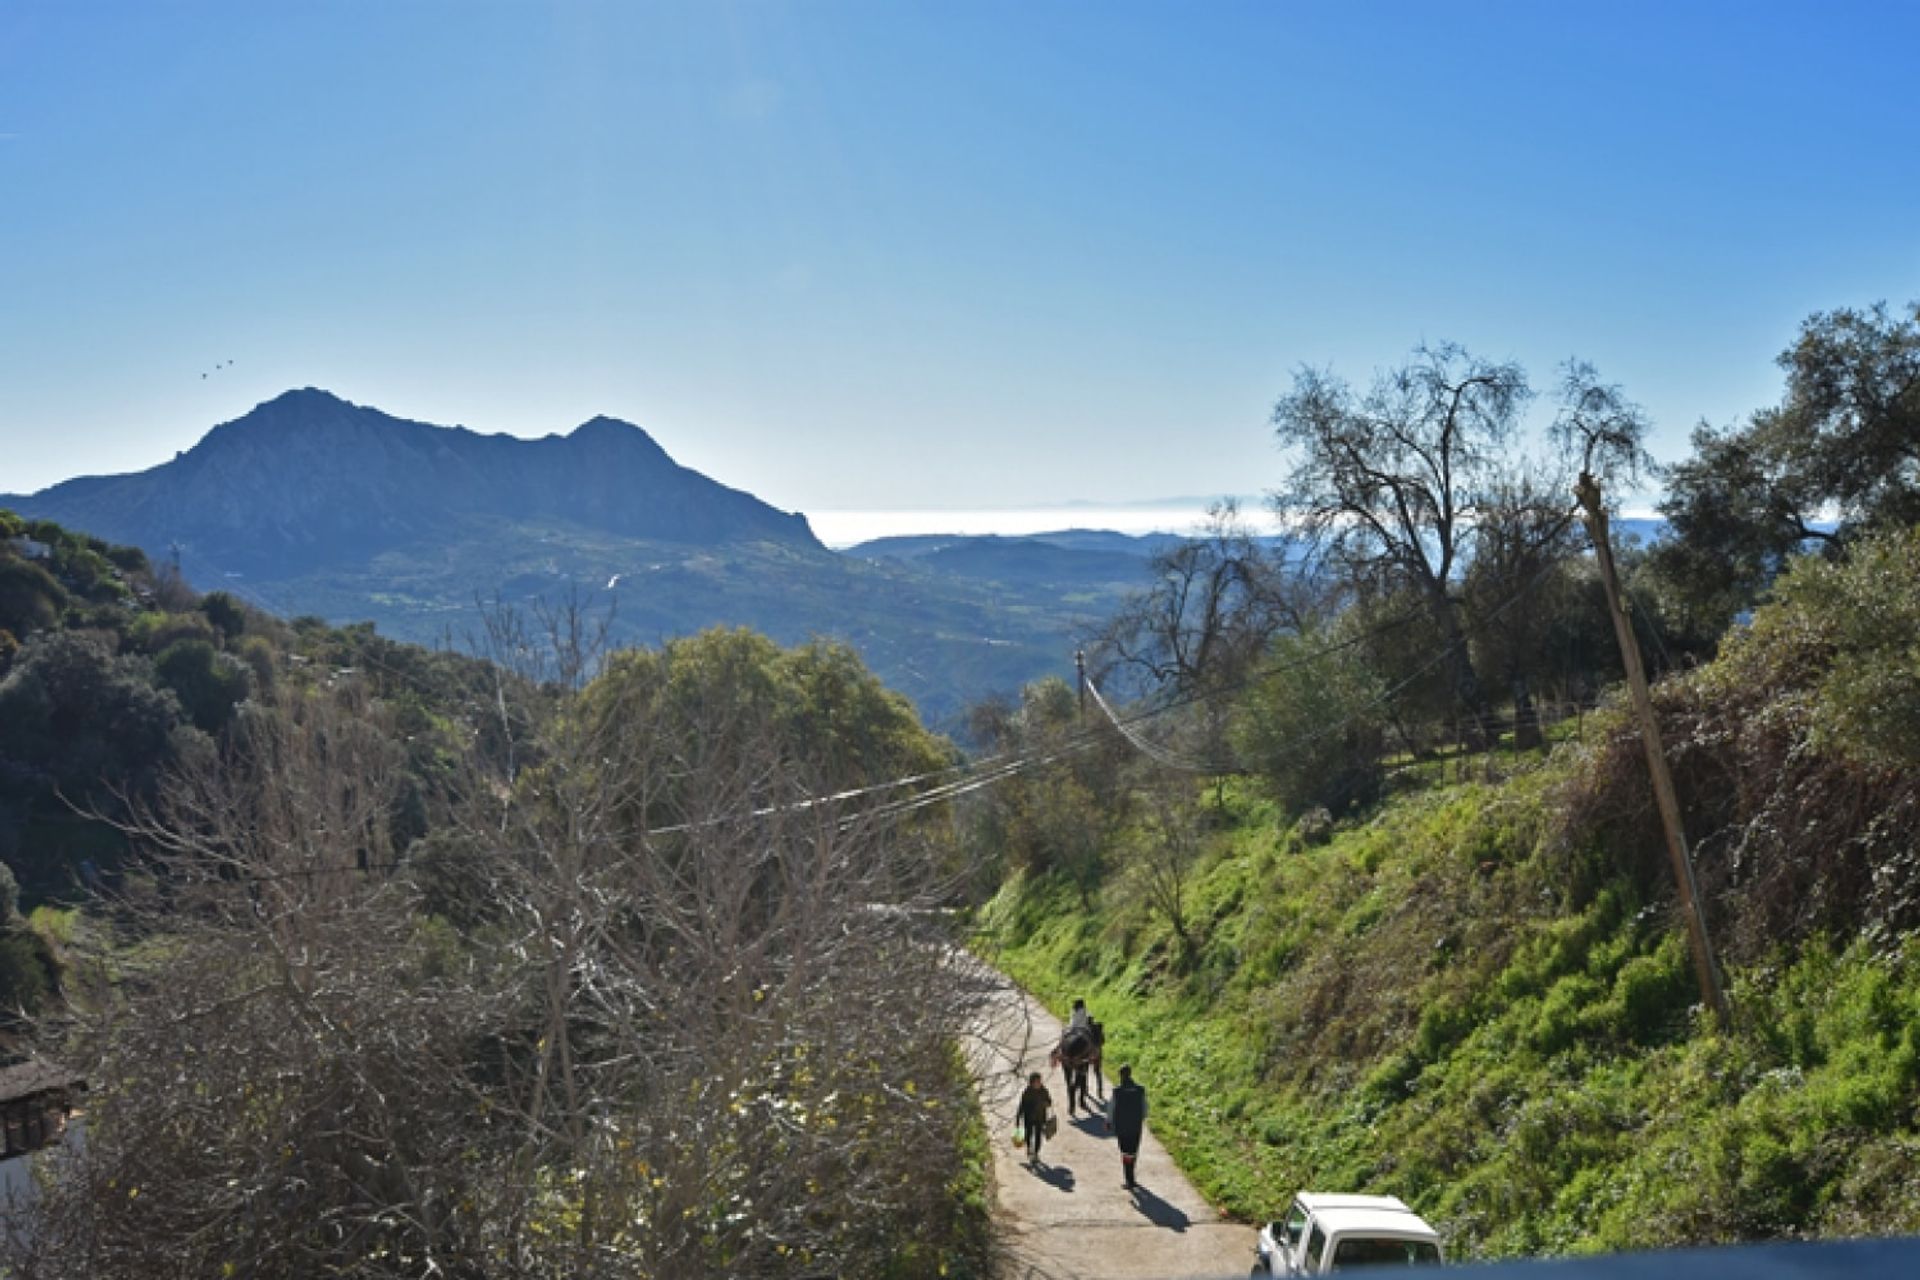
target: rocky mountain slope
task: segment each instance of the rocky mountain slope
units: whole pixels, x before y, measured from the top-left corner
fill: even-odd
[[[322,566],[352,563],[384,550],[463,533],[466,521],[561,520],[605,534],[702,546],[758,540],[818,549],[807,522],[677,464],[640,427],[598,416],[567,435],[528,440],[404,420],[312,388],[288,392],[215,429],[192,449],[157,467],[131,475],[78,478],[30,496],[0,496],[0,505],[144,548],[157,557],[176,545],[214,571],[275,580]]]

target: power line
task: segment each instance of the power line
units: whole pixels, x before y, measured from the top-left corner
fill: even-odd
[[[1095,682],[1089,678],[1085,685],[1098,707],[1117,732],[1139,751],[1167,767],[1187,772],[1214,775],[1239,771],[1235,765],[1222,765],[1185,756],[1147,740],[1130,726],[1120,720],[1099,690]]]
[[[1464,634],[1439,649],[1425,663],[1342,719],[1278,747],[1279,752],[1291,752],[1347,729],[1369,710],[1385,704],[1469,644],[1469,638]],[[1409,615],[1365,634],[1265,670],[1228,685],[1191,694],[1180,702],[1155,710],[1152,715],[1242,689],[1256,681],[1312,664],[1394,627],[1405,625],[1417,615]],[[1087,687],[1123,736],[1141,752],[1169,766],[1192,772],[1215,774],[1243,771],[1233,766],[1217,766],[1182,758],[1129,732],[1113,714],[1091,679]],[[1561,566],[1557,561],[1545,565],[1481,620],[1483,625],[1497,620]]]

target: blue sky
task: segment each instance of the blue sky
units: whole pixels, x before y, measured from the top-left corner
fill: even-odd
[[[1654,413],[1658,455],[1677,459],[1696,420],[1728,423],[1778,395],[1774,357],[1812,310],[1920,297],[1920,4],[1213,3],[500,3],[116,4],[0,0],[0,492],[152,465],[287,387],[316,385],[403,416],[536,436],[605,412],[641,423],[681,460],[790,509],[976,507],[1262,491],[1281,478],[1265,415],[1297,366],[1328,365],[1360,382],[1425,339],[1525,363],[1541,387],[1567,355],[1587,357]]]

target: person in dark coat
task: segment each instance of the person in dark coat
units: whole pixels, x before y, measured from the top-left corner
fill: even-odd
[[[1116,1137],[1123,1161],[1124,1186],[1130,1189],[1136,1187],[1135,1166],[1148,1112],[1146,1089],[1133,1081],[1130,1064],[1119,1068],[1119,1082],[1113,1091],[1109,1102],[1108,1125]]]
[[[1098,1098],[1105,1103],[1107,1094],[1102,1067],[1102,1061],[1104,1045],[1104,1026],[1097,1020],[1089,1019],[1089,1028],[1094,1040],[1094,1051],[1090,1065],[1092,1073],[1098,1087]]]
[[[1050,1093],[1044,1086],[1040,1072],[1033,1072],[1026,1087],[1020,1096],[1016,1117],[1024,1132],[1029,1164],[1038,1164],[1047,1120],[1051,1113],[1052,1101]]]

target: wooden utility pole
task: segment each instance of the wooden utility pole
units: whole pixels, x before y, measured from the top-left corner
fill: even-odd
[[[1086,699],[1086,681],[1085,658],[1084,650],[1076,650],[1074,657],[1076,666],[1078,701],[1078,712],[1083,718],[1085,713]]]
[[[1575,488],[1594,547],[1645,748],[1684,916],[1702,1001],[1712,1008],[1723,1031],[1731,1027],[1730,1007],[1720,979],[1699,898],[1677,800],[1654,715],[1640,651],[1620,595],[1610,543],[1609,526],[1598,483],[1583,471]]]

